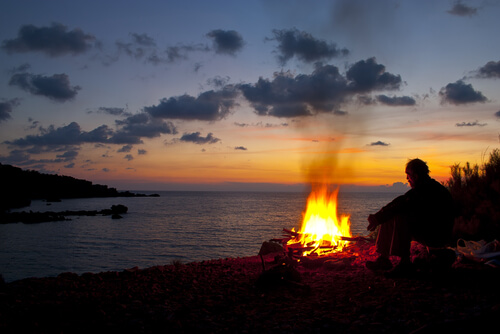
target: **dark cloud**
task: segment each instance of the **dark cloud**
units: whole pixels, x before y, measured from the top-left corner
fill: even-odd
[[[99,107],[96,112],[98,113],[102,113],[111,115],[116,116],[124,115],[128,115],[125,108],[111,107]]]
[[[146,61],[150,61],[155,64],[161,61],[157,55],[157,50],[156,43],[153,38],[145,34],[130,33],[131,41],[125,42],[117,41],[116,44],[118,50],[135,59],[146,59]]]
[[[331,111],[342,102],[346,95],[347,83],[345,79],[339,72],[337,67],[330,65],[318,65],[315,70],[311,75],[298,75],[294,78],[289,72],[284,72],[276,73],[272,81],[266,79],[260,78],[256,84],[243,84],[239,86],[245,97],[253,106],[257,114],[262,115],[268,115],[278,117],[287,117],[308,116],[313,115],[313,111]]]
[[[8,71],[8,73],[13,74],[21,72],[27,72],[31,67],[31,65],[27,63],[25,63],[19,66],[15,67]]]
[[[500,111],[498,111],[494,114],[496,116],[494,117],[500,118]]]
[[[466,5],[462,3],[463,2],[459,0],[454,3],[453,7],[449,10],[447,12],[453,15],[460,16],[468,16],[470,17],[477,14],[477,8],[471,7]]]
[[[154,106],[144,107],[144,111],[156,118],[190,120],[214,121],[223,119],[229,115],[234,107],[237,106],[235,99],[239,93],[231,86],[226,86],[223,90],[217,91],[210,90],[202,93],[196,98],[189,95],[184,95],[177,97],[166,98],[162,99],[158,105]]]
[[[334,110],[333,113],[334,115],[341,116],[345,116],[349,113],[346,111],[338,110]]]
[[[487,125],[487,123],[479,123],[477,120],[473,122],[468,122],[456,123],[456,126],[459,127],[472,127],[477,126],[482,127]]]
[[[247,123],[243,123],[236,122],[232,123],[236,126],[241,127],[250,127],[248,126],[255,127],[274,128],[283,127],[287,127],[290,125],[289,124],[285,122],[277,124],[269,123],[258,122],[249,124]]]
[[[57,128],[52,125],[46,129],[40,128],[40,135],[31,135],[11,141],[6,141],[7,144],[21,147],[32,146],[51,146],[74,145],[79,145],[83,143],[89,143],[106,142],[108,137],[113,132],[105,124],[89,132],[82,131],[78,123],[72,121],[69,125]]]
[[[215,53],[224,54],[234,55],[243,48],[245,43],[241,35],[237,32],[233,30],[213,30],[206,35],[213,39]]]
[[[487,63],[477,71],[477,77],[486,78],[500,78],[500,61],[494,62],[496,61],[491,61]]]
[[[138,155],[143,155],[147,154],[147,150],[143,149],[138,149]]]
[[[55,101],[62,102],[73,99],[81,88],[78,86],[70,86],[69,77],[65,74],[56,74],[49,76],[36,75],[28,73],[20,73],[12,75],[8,85],[17,86],[30,93],[36,95],[44,96]]]
[[[9,53],[22,52],[43,52],[50,56],[58,56],[68,54],[74,55],[86,52],[92,47],[91,43],[95,40],[94,36],[85,33],[79,29],[74,29],[69,32],[67,27],[59,23],[54,23],[48,27],[37,27],[33,25],[24,25],[19,30],[17,38],[4,40],[1,47]]]
[[[246,147],[242,146],[238,146],[233,149],[237,150],[241,150],[245,151],[248,149]]]
[[[41,150],[38,152],[32,152],[33,150],[18,149],[10,151],[8,156],[0,156],[0,160],[4,163],[9,164],[20,166],[33,166],[33,168],[45,170],[44,165],[50,163],[66,163],[71,162],[64,167],[68,168],[72,168],[74,165],[72,161],[75,160],[79,153],[74,149],[64,152],[60,154],[57,154],[55,159],[49,159],[45,158],[41,159],[32,159],[30,154],[36,153],[55,152],[50,150]]]
[[[78,151],[74,150],[69,150],[71,151],[67,151],[62,154],[58,155],[55,156],[58,158],[64,159],[63,160],[64,162],[68,162],[74,160],[78,155],[79,154]]]
[[[40,127],[40,134],[36,135],[31,135],[11,141],[4,142],[10,145],[21,147],[26,147],[30,146],[37,147],[59,147],[67,145],[77,146],[86,143],[113,144],[119,144],[126,145],[120,149],[125,149],[130,145],[142,143],[142,138],[152,138],[160,136],[162,134],[176,134],[177,130],[173,124],[169,122],[154,122],[146,115],[146,119],[141,122],[137,121],[137,117],[129,117],[129,119],[120,122],[117,130],[113,130],[106,125],[102,125],[88,132],[82,131],[78,123],[73,122],[68,125],[57,128],[52,125],[45,129]]]
[[[153,38],[144,33],[143,34],[131,33],[133,40],[137,45],[141,45],[147,47],[155,47],[156,45],[156,43]]]
[[[356,94],[380,90],[390,90],[399,88],[402,82],[400,77],[386,72],[384,66],[376,63],[374,58],[355,63],[347,72],[345,77],[339,73],[339,69],[332,65],[317,64],[312,74],[308,75],[302,74],[295,77],[288,72],[276,73],[272,81],[260,77],[256,84],[242,84],[238,86],[244,96],[251,104],[257,114],[279,117],[289,117],[310,116],[320,112],[331,112],[339,114],[340,106],[346,99]]]
[[[164,50],[160,49],[153,38],[146,34],[130,33],[129,36],[129,40],[125,42],[121,41],[117,41],[115,44],[118,49],[119,54],[124,54],[136,60],[140,60],[155,65],[165,64],[187,59],[190,52],[207,52],[211,50],[208,46],[201,44],[180,44],[176,46],[169,46]],[[108,58],[115,61],[120,57],[116,56],[111,56]]]
[[[207,83],[210,87],[211,86],[218,88],[221,88],[225,86],[229,83],[230,79],[231,78],[227,77],[215,76],[215,77],[207,79]]]
[[[390,74],[385,71],[385,66],[376,62],[375,58],[372,57],[366,60],[359,61],[350,67],[346,74],[346,78],[350,81],[349,86],[354,92],[361,93],[376,90],[390,90],[399,89],[402,83],[401,76]]]
[[[212,133],[208,133],[206,137],[202,137],[200,133],[201,132],[196,132],[192,133],[185,133],[180,139],[180,141],[189,142],[191,142],[197,144],[213,144],[218,142],[221,140],[218,138],[214,137]]]
[[[14,108],[20,104],[20,99],[15,98],[13,99],[0,99],[0,124],[4,121],[6,121],[11,118],[11,115],[10,115]]]
[[[346,55],[350,52],[346,49],[339,49],[335,44],[314,38],[313,36],[306,32],[295,29],[273,30],[274,38],[270,38],[269,40],[275,40],[279,43],[278,48],[278,59],[282,65],[286,64],[291,58],[296,57],[300,60],[309,63],[313,63],[319,61],[332,59],[332,58]]]
[[[117,150],[117,152],[122,153],[126,153],[130,152],[133,147],[132,145],[128,144],[129,145],[124,145],[124,146]]]
[[[458,81],[454,83],[450,83],[441,89],[439,93],[441,97],[443,103],[448,103],[457,105],[471,103],[475,103],[479,102],[483,103],[487,101],[487,99],[480,91],[475,91],[471,84],[465,84],[462,80],[458,80]]]
[[[391,144],[380,141],[375,141],[377,142],[373,142],[368,145],[371,146],[388,146]]]
[[[142,138],[151,138],[158,137],[162,134],[177,134],[177,129],[171,122],[167,122],[154,120],[147,113],[139,113],[134,115],[130,116],[123,120],[119,120],[115,121],[119,128],[109,139],[109,142],[119,144],[138,144],[142,143]]]
[[[176,46],[171,46],[167,47],[166,52],[166,61],[170,63],[180,60],[185,60],[189,58],[189,54],[193,52],[208,52],[212,50],[206,45],[200,44],[180,44]],[[162,59],[159,60],[163,61]]]
[[[386,95],[379,95],[378,94],[377,99],[380,103],[390,106],[411,106],[416,105],[416,102],[414,98],[407,96],[395,97],[390,97]]]
[[[133,160],[135,158],[130,154],[128,154],[123,158],[129,161]]]

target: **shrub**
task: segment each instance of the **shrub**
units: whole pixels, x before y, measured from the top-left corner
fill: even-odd
[[[457,164],[451,166],[451,175],[446,184],[451,193],[456,205],[456,216],[454,230],[454,234],[455,238],[463,238],[479,240],[482,239],[490,241],[494,239],[500,239],[500,149],[495,149],[490,153],[489,160],[481,166],[475,165],[472,166],[468,161],[464,166]]]

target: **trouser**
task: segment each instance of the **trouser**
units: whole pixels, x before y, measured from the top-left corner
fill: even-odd
[[[409,257],[412,238],[411,228],[410,223],[407,217],[398,216],[381,224],[379,230],[376,243],[378,253],[384,256],[388,256],[392,255],[402,257]]]
[[[410,255],[411,241],[414,240],[428,247],[439,248],[446,246],[449,242],[451,237],[451,231],[453,222],[451,219],[448,223],[445,219],[440,218],[436,221],[429,219],[419,219],[403,215],[398,215],[393,218],[381,224],[378,234],[376,244],[378,253],[385,256],[392,255],[402,257],[407,257]]]

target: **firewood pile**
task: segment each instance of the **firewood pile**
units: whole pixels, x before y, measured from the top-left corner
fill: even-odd
[[[259,252],[264,272],[266,268],[264,256],[271,254],[275,254],[274,261],[275,264],[291,263],[307,267],[316,267],[325,265],[331,268],[352,264],[361,265],[367,260],[376,256],[375,239],[370,237],[356,236],[358,237],[341,237],[341,241],[344,243],[342,249],[337,251],[338,246],[325,244],[313,246],[292,241],[300,239],[300,233],[284,228],[282,238],[275,238],[263,243]],[[302,253],[306,251],[313,251],[305,257]]]

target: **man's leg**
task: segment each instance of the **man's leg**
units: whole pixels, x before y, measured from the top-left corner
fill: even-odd
[[[400,263],[405,264],[409,263],[410,259],[411,235],[408,220],[403,216],[398,216],[381,224],[379,230],[376,243],[377,251],[380,255],[375,261],[367,261],[366,265],[368,269],[379,270],[386,270],[391,269],[392,265],[389,259],[391,255],[400,257],[401,259]]]

